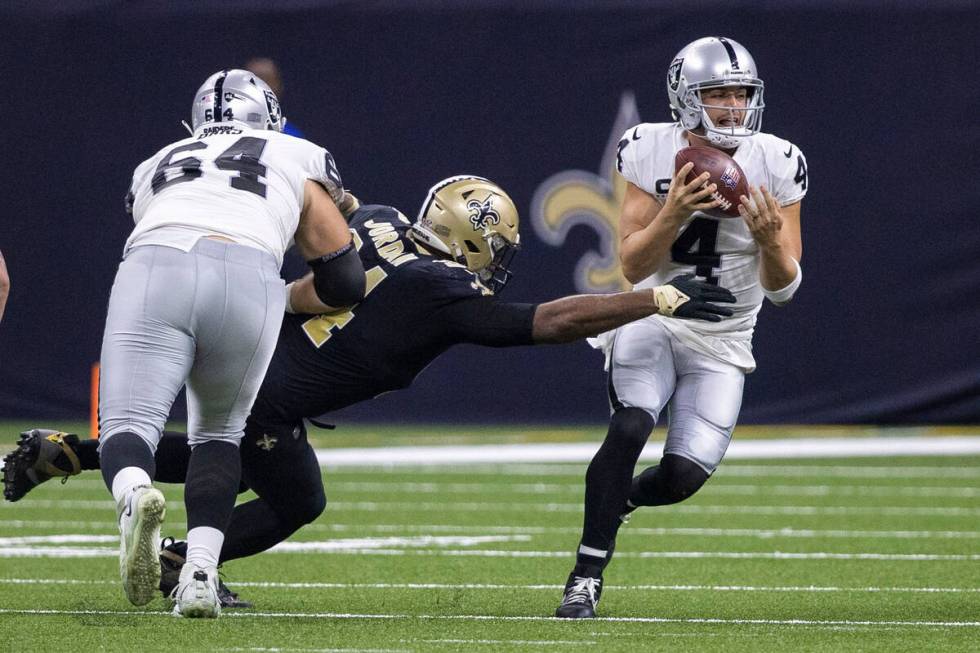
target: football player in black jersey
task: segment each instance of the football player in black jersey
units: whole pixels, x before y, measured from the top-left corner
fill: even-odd
[[[421,370],[454,344],[469,343],[497,347],[571,342],[653,314],[718,321],[732,312],[711,302],[734,302],[729,291],[682,276],[659,288],[605,295],[574,295],[540,304],[501,302],[496,295],[511,276],[507,264],[519,245],[518,212],[509,196],[493,182],[479,177],[461,176],[445,179],[431,188],[414,224],[395,208],[378,205],[359,206],[348,212],[348,221],[368,279],[365,300],[347,310],[327,315],[306,314],[314,299],[300,291],[308,286],[289,284],[287,308],[277,347],[249,417],[241,447],[243,485],[253,490],[259,497],[235,507],[221,553],[222,562],[258,553],[280,542],[319,516],[327,504],[316,454],[308,442],[304,421],[393,390],[408,387]],[[98,467],[97,440],[80,441],[76,436],[38,429],[23,433],[18,449],[5,458],[4,491],[7,500],[17,501],[40,481]],[[183,482],[189,456],[185,433],[166,433],[157,448],[157,482]],[[177,542],[162,553],[165,595],[169,568],[179,567],[182,550]],[[236,607],[235,597],[222,587],[223,607]]]

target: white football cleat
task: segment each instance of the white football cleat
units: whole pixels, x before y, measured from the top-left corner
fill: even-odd
[[[160,537],[160,528],[166,512],[165,499],[160,491],[149,485],[141,485],[135,487],[118,505],[118,522],[120,533],[120,574],[127,597],[132,604],[139,606],[149,603],[157,593],[160,580],[160,568],[157,545]]]
[[[218,589],[218,573],[216,567],[202,568],[190,563],[185,563],[181,570],[179,583],[174,589],[170,597],[174,600],[173,615],[191,618],[217,618],[221,612],[221,605]]]

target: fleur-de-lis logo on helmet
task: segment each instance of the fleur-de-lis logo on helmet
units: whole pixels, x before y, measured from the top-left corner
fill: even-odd
[[[472,212],[468,217],[475,230],[481,231],[486,228],[489,224],[499,224],[500,220],[499,214],[494,210],[493,203],[493,197],[489,196],[486,200],[482,201],[472,199],[467,202],[467,209]]]

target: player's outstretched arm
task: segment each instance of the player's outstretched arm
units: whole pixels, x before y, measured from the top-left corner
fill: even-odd
[[[732,310],[712,302],[734,303],[737,299],[726,289],[699,281],[691,275],[682,275],[659,287],[607,295],[578,295],[566,297],[539,305],[535,313],[533,325],[533,336],[535,343],[561,343],[599,334],[656,313],[667,316],[708,320],[716,322],[732,314]]]
[[[314,271],[300,280],[287,286],[287,311],[298,313],[326,313],[355,304],[363,299],[366,286],[366,279],[362,264],[353,243],[347,222],[325,189],[309,179],[306,183],[304,207],[295,239],[297,246]]]
[[[10,288],[10,280],[2,253],[0,251],[0,322],[2,319],[6,303]]]

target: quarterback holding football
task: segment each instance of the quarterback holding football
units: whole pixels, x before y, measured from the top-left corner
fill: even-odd
[[[692,272],[701,279],[730,289],[737,298],[733,317],[716,323],[666,320],[656,315],[622,326],[598,339],[606,354],[611,417],[607,437],[587,470],[584,525],[576,561],[555,616],[569,618],[594,617],[602,586],[602,574],[612,555],[617,529],[635,507],[674,504],[694,494],[718,467],[728,447],[741,405],[744,377],[756,368],[750,341],[763,299],[781,306],[790,300],[802,282],[800,208],[808,186],[806,158],[795,144],[761,131],[764,85],[748,49],[728,38],[706,36],[683,47],[667,68],[667,90],[674,122],[641,124],[627,130],[619,144],[617,168],[628,183],[619,221],[621,266],[634,288],[654,287],[677,275]],[[635,465],[653,427],[666,407],[669,418],[664,453],[660,463],[633,477]],[[736,162],[715,176],[710,165],[697,166],[702,173],[688,177],[705,155],[690,151],[698,160],[676,155],[685,148],[713,148]],[[725,196],[737,186],[742,174],[748,189],[732,208]]]

